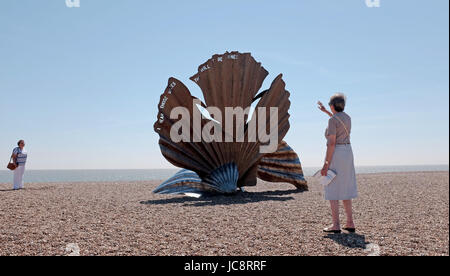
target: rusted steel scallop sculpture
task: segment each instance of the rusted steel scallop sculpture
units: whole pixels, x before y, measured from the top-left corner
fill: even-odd
[[[200,85],[206,103],[192,96],[187,87],[180,81],[174,78],[169,79],[167,88],[162,95],[158,106],[159,112],[154,128],[160,137],[159,143],[163,156],[172,164],[183,169],[159,186],[154,192],[162,194],[188,194],[192,193],[206,195],[235,193],[245,186],[256,186],[258,177],[264,181],[289,183],[300,189],[307,190],[307,183],[304,177],[299,157],[283,139],[289,128],[289,92],[285,90],[285,85],[281,74],[275,78],[269,89],[257,94],[261,87],[268,73],[249,53],[227,52],[221,55],[215,55],[205,63],[199,66],[198,73],[189,79]],[[276,143],[272,151],[262,150],[262,146],[266,146],[271,142],[257,137],[272,132]],[[245,110],[240,121],[237,114],[226,115],[235,110]],[[175,108],[185,111],[172,114]],[[204,139],[206,134],[213,137]],[[224,113],[228,121],[221,117]]]

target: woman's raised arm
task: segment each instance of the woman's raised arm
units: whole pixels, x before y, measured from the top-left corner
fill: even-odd
[[[332,113],[327,110],[323,104],[322,104],[319,100],[317,104],[318,104],[319,111],[320,110],[325,113],[330,117],[334,116],[333,115]]]

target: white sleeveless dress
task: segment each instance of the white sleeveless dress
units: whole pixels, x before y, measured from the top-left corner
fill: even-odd
[[[335,172],[337,175],[329,185],[325,187],[325,191],[324,195],[326,200],[350,200],[358,197],[358,193],[354,161],[354,157],[350,141],[349,132],[343,140],[349,143],[336,145],[332,160],[330,163],[329,169]],[[338,128],[339,133],[346,131],[344,127],[341,123],[337,123],[336,128]],[[351,127],[347,130],[351,133]],[[325,135],[328,136],[328,128]]]

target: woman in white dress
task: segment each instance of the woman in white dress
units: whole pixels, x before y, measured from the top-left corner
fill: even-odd
[[[324,165],[321,172],[323,176],[327,175],[328,169],[333,171],[337,174],[332,182],[325,187],[325,199],[330,201],[333,223],[331,227],[324,229],[324,232],[331,233],[341,233],[339,217],[339,201],[343,201],[343,203],[347,219],[344,229],[350,232],[355,232],[355,226],[353,221],[352,206],[352,200],[358,196],[353,153],[350,141],[351,125],[351,117],[344,112],[346,101],[345,95],[339,93],[332,96],[329,103],[331,112],[326,109],[319,101],[319,109],[324,112],[330,117],[325,135],[327,140],[327,151]]]
[[[27,159],[27,152],[25,149],[25,142],[24,140],[20,140],[17,144],[19,146],[14,149],[11,157],[12,157],[13,161],[17,166],[18,167],[14,170],[13,189],[16,190],[22,189],[24,188],[23,177],[25,171],[25,167]]]

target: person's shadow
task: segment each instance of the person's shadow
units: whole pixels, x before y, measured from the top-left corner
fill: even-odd
[[[282,202],[291,200],[295,199],[291,196],[287,196],[289,195],[301,193],[307,190],[296,189],[291,190],[274,191],[256,192],[242,192],[235,195],[225,196],[226,195],[207,196],[198,198],[188,197],[187,196],[181,197],[175,197],[164,199],[141,201],[140,204],[151,205],[179,204],[183,204],[186,206],[198,207],[220,205],[231,205],[253,203],[267,201],[278,201]]]
[[[330,239],[339,244],[346,247],[351,248],[355,248],[366,249],[366,247],[369,243],[365,241],[365,237],[366,236],[355,233],[344,233],[340,234],[327,234],[324,238]]]
[[[55,186],[47,186],[45,187],[40,187],[36,188],[34,187],[18,189],[0,189],[0,192],[12,192],[29,191],[43,191],[50,190],[55,188]]]

